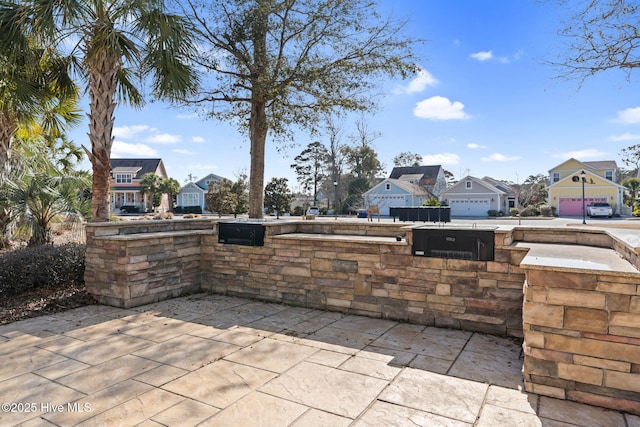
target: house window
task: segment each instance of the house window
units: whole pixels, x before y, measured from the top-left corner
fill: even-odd
[[[608,170],[606,171],[605,172],[605,178],[608,180],[613,181],[613,172],[612,170]]]
[[[386,190],[390,190],[391,188],[390,184],[388,183],[386,183],[385,188]]]
[[[472,189],[472,182],[470,181],[466,181],[465,184],[465,188],[468,189]]]
[[[553,175],[552,180],[554,183],[559,181],[560,179],[560,173],[558,172],[554,172]]]
[[[131,184],[132,182],[132,175],[130,174],[116,174],[116,183],[119,184]]]
[[[199,206],[199,198],[197,193],[186,193],[182,195],[183,206]]]

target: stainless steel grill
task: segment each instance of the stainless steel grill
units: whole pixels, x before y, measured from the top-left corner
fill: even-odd
[[[494,260],[494,234],[493,230],[441,229],[417,228],[413,230],[413,255],[418,256],[485,261],[490,261]]]

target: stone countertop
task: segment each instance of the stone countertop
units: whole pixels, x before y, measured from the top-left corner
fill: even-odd
[[[200,235],[210,235],[217,234],[217,231],[211,230],[177,230],[173,231],[152,232],[140,233],[121,234],[111,235],[98,235],[94,237],[97,240],[119,240],[124,241],[143,240],[156,239],[168,237]]]
[[[290,233],[286,234],[269,236],[274,239],[286,239],[309,240],[336,241],[354,243],[364,242],[367,243],[379,243],[399,245],[407,245],[407,241],[403,238],[399,241],[394,237],[362,235],[323,234],[304,233]]]
[[[590,272],[599,273],[615,273],[622,276],[633,277],[640,277],[640,271],[622,257],[612,249],[575,245],[517,242],[515,247],[530,249],[519,266],[526,269],[538,269],[584,273]]]

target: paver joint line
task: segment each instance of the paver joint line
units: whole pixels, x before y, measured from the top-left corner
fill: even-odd
[[[247,405],[261,408],[259,414],[272,425],[306,424],[317,418],[336,425],[408,425],[415,419],[425,424],[494,425],[499,416],[517,423],[536,425],[566,420],[565,412],[579,409],[585,418],[610,420],[610,425],[639,425],[640,417],[555,399],[530,399],[518,389],[493,385],[508,378],[510,384],[520,383],[521,354],[511,340],[473,332],[425,327],[337,314],[310,333],[298,333],[298,339],[286,334],[302,323],[325,314],[321,311],[308,311],[296,318],[299,309],[217,295],[197,294],[187,298],[169,300],[136,309],[138,314],[149,313],[179,334],[162,335],[165,341],[156,342],[134,336],[147,333],[140,317],[130,318],[132,310],[116,309],[97,323],[91,319],[91,310],[106,313],[99,306],[75,312],[83,314],[85,320],[75,319],[73,311],[52,317],[47,337],[35,337],[36,319],[0,329],[7,340],[0,342],[0,354],[4,355],[0,370],[0,400],[22,401],[36,399],[51,400],[51,396],[67,396],[70,402],[89,402],[96,408],[94,413],[39,413],[28,419],[0,412],[0,425],[14,425],[39,418],[60,426],[93,423],[108,425],[153,422],[167,423],[179,414],[177,422],[210,425],[222,422],[242,425],[247,422]],[[238,316],[232,326],[210,327],[200,313],[191,316],[193,306],[208,313],[209,319]],[[494,359],[514,366],[490,372],[478,365],[488,353]],[[98,375],[79,388],[61,379],[72,375],[81,376],[84,370]],[[290,323],[276,332],[258,326],[278,324],[275,319]],[[437,372],[440,361],[450,363],[444,374]],[[184,354],[170,354],[171,349],[179,348]],[[86,341],[75,340],[68,334],[82,336]],[[179,368],[165,362],[183,364],[187,369]],[[442,406],[443,397],[452,402]],[[427,362],[417,365],[418,357]]]

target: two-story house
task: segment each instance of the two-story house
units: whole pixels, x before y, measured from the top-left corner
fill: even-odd
[[[225,178],[214,174],[208,174],[208,175],[194,182],[190,182],[181,188],[177,196],[177,205],[183,208],[190,207],[200,207],[201,212],[206,212],[206,205],[205,196],[209,190],[209,184],[212,182],[219,182],[227,178]]]
[[[438,196],[447,186],[443,168],[438,164],[433,166],[394,167],[388,178],[379,183],[363,194],[366,209],[372,206],[378,206],[381,215],[389,215],[390,207],[401,207],[422,206],[427,199]]]
[[[582,162],[572,158],[549,170],[548,205],[555,207],[558,216],[583,216],[583,206],[598,202],[605,202],[611,204],[615,214],[619,214],[623,201],[624,187],[616,183],[618,167],[614,160]],[[584,188],[582,178],[582,172],[584,172]],[[583,187],[584,189],[584,201],[583,198]]]
[[[153,173],[166,180],[167,176],[165,167],[161,159],[136,159],[132,158],[128,159],[118,158],[110,160],[111,170],[110,195],[111,195],[111,208],[112,212],[120,212],[123,206],[136,206],[140,212],[144,212],[146,207],[150,206],[149,199],[150,194],[143,194],[141,190],[140,183],[141,177],[147,173]],[[159,209],[165,212],[169,207],[169,203],[167,195],[163,195]]]

